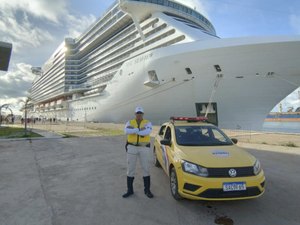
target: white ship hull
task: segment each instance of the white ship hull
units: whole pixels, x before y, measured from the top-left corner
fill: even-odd
[[[203,15],[194,10],[174,1],[122,0],[114,3],[102,17],[77,39],[67,38],[64,41],[42,67],[32,68],[37,77],[31,88],[31,97],[33,101],[32,116],[78,121],[112,122],[123,123],[133,117],[135,107],[139,105],[145,108],[145,116],[155,124],[163,123],[171,116],[188,116],[207,115],[210,120],[224,128],[260,130],[266,116],[275,105],[300,86],[300,37],[235,38],[231,39],[219,39],[213,26]]]
[[[258,38],[222,39],[189,43],[156,50],[144,54],[125,63],[121,69],[101,96],[70,102],[68,113],[62,113],[73,120],[107,122],[124,122],[133,117],[134,108],[138,105],[143,106],[146,112],[145,117],[158,124],[168,120],[170,116],[197,116],[195,103],[208,103],[212,93],[217,74],[223,74],[211,102],[217,102],[218,120],[219,126],[227,128],[252,129],[260,129],[266,116],[274,106],[294,90],[300,86],[300,63],[299,59],[300,37],[276,37],[274,38]],[[155,70],[160,81],[159,85],[150,88],[143,83],[148,80],[147,70]],[[222,71],[217,73],[213,65],[219,65]],[[190,68],[193,74],[187,74],[184,68]],[[84,106],[85,110],[74,110]],[[96,111],[88,108],[96,106]]]

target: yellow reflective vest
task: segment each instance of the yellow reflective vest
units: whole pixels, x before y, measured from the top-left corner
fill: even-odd
[[[128,134],[127,137],[127,142],[132,144],[137,145],[141,144],[142,145],[150,143],[150,135],[145,136],[141,136],[136,134]],[[146,124],[150,122],[149,121],[144,119],[140,122],[140,126],[134,118],[133,120],[130,120],[130,126],[134,127],[135,128],[141,128],[145,127]]]

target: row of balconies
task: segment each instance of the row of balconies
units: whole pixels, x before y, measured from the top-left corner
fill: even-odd
[[[59,101],[54,101],[52,102],[39,105],[37,105],[34,107],[34,111],[38,112],[42,112],[49,111],[58,110],[67,109],[67,107],[68,105],[66,101],[58,100]]]

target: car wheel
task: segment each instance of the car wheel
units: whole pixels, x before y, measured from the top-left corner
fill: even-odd
[[[156,151],[155,147],[153,150],[154,164],[156,167],[161,167],[161,166],[157,158]]]
[[[175,200],[179,200],[183,198],[179,195],[178,190],[178,183],[177,176],[174,166],[172,169],[171,167],[170,176],[170,187],[171,193]]]

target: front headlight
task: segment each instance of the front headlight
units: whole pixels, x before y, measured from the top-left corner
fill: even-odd
[[[207,168],[202,167],[198,165],[185,161],[183,161],[182,165],[183,171],[189,173],[200,176],[205,177],[209,176],[208,175],[208,171]]]
[[[261,171],[261,166],[259,161],[257,159],[253,167],[253,171],[255,175],[258,175]]]

